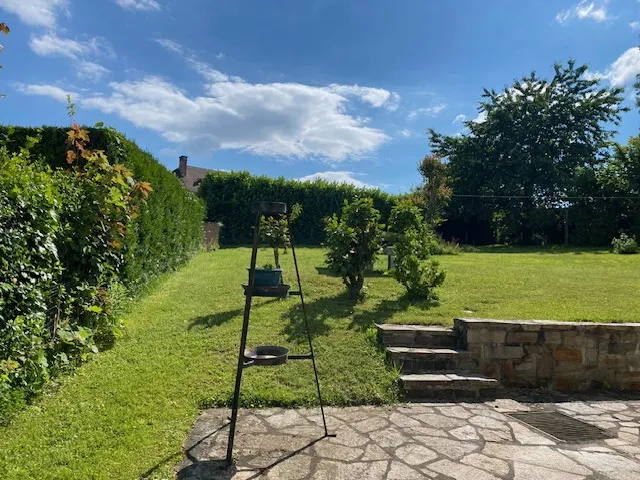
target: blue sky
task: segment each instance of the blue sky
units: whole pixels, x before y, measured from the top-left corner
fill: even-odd
[[[428,150],[427,128],[454,135],[478,115],[477,107],[483,87],[499,89],[533,70],[547,76],[554,62],[573,58],[588,65],[607,84],[627,86],[627,104],[633,105],[632,79],[640,72],[640,3],[636,0],[493,0],[489,1],[363,0],[233,0],[0,0],[1,20],[9,24],[13,32],[2,40],[0,92],[9,95],[0,102],[0,123],[27,125],[66,124],[64,97],[69,92],[77,105],[79,122],[89,125],[101,120],[120,129],[171,168],[176,168],[179,154],[187,154],[191,165],[293,178],[324,178],[376,186],[391,192],[401,192],[419,183],[416,165]],[[640,129],[639,115],[635,109],[624,116],[618,139],[624,141]]]

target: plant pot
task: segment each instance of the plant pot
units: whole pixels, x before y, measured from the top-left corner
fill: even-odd
[[[260,269],[256,268],[255,273],[255,286],[276,286],[280,284],[282,275],[282,269]]]

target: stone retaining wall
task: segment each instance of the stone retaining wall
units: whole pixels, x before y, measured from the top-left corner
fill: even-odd
[[[610,388],[630,390],[640,390],[640,324],[609,324],[582,322],[578,323],[545,321],[466,319],[454,319],[461,346],[478,355],[481,373],[499,380],[506,387],[541,387],[559,390],[584,390],[594,388]]]

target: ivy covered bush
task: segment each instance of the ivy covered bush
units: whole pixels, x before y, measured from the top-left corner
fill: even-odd
[[[290,207],[296,203],[302,205],[303,209],[291,229],[297,244],[320,245],[325,239],[323,218],[340,213],[345,200],[350,202],[359,197],[368,197],[372,199],[373,205],[380,213],[382,222],[386,221],[393,205],[394,197],[377,189],[364,189],[346,184],[331,183],[323,181],[306,182],[252,175],[248,172],[211,172],[203,180],[199,188],[199,195],[205,200],[207,220],[211,222],[221,222],[225,225],[221,232],[220,244],[250,244],[254,217],[251,208],[252,203],[258,201],[269,201],[284,202]]]
[[[112,342],[119,331],[117,312],[120,300],[132,294],[151,278],[184,262],[201,245],[203,208],[200,201],[184,189],[175,176],[115,131],[103,129],[88,131],[74,124],[72,129],[14,130],[4,129],[4,139],[0,147],[0,424],[4,421],[58,371],[73,365]],[[57,142],[48,155],[44,145],[53,138]],[[105,150],[93,148],[95,144],[109,148]],[[93,143],[92,132],[101,140]]]

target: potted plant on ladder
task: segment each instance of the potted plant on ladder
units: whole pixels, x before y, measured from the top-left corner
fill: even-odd
[[[274,260],[274,265],[269,264],[265,265],[260,269],[256,269],[256,277],[255,279],[257,287],[260,278],[269,283],[261,286],[274,286],[283,283],[282,274],[282,270],[280,262],[280,249],[284,255],[287,253],[287,249],[290,245],[290,224],[298,218],[302,211],[302,207],[298,204],[294,204],[291,208],[291,212],[288,217],[284,216],[278,217],[262,217],[260,225],[260,237],[261,241],[269,246],[273,250]],[[275,278],[277,280],[274,285]]]

